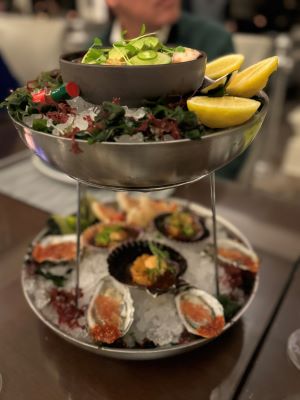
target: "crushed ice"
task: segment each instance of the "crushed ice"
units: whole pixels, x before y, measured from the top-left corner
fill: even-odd
[[[173,294],[165,294],[154,298],[143,290],[131,288],[131,294],[134,302],[135,312],[134,322],[129,331],[125,336],[124,340],[128,347],[134,347],[136,343],[142,344],[146,340],[153,341],[158,347],[178,343],[184,328],[177,314]],[[141,238],[159,241],[174,248],[186,258],[188,267],[183,277],[186,281],[210,293],[215,295],[215,280],[213,259],[204,250],[211,241],[211,235],[205,240],[189,244],[171,241],[158,233],[154,228],[150,227],[147,231],[142,233]],[[103,276],[108,274],[107,261],[107,252],[101,249],[97,251],[89,250],[85,252],[80,267],[80,286],[83,292],[83,296],[80,300],[80,305],[88,305],[96,287]],[[57,314],[48,304],[47,293],[53,283],[37,276],[25,278],[25,291],[30,294],[37,308],[41,309],[46,318],[57,325]],[[76,338],[91,343],[85,328],[72,330],[65,326],[59,327],[65,332]],[[68,277],[64,290],[72,290],[75,285],[75,269]],[[220,268],[221,292],[225,294],[231,292],[226,280],[222,280],[222,268]],[[218,233],[223,237],[229,235],[229,231],[218,223]],[[206,225],[210,227],[211,221],[207,211]],[[242,294],[236,293],[237,297],[242,299]]]

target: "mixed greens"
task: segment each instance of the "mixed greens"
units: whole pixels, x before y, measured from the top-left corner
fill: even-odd
[[[48,234],[55,235],[63,235],[72,234],[76,233],[77,223],[77,215],[71,215],[65,216],[54,214],[49,218],[47,222]],[[81,199],[80,212],[80,218],[81,232],[98,221],[92,211],[91,204],[95,199],[91,195],[87,194]]]
[[[176,271],[173,264],[171,262],[170,256],[168,252],[165,250],[163,250],[159,247],[153,242],[149,241],[149,247],[152,254],[152,255],[156,257],[156,268],[146,268],[145,271],[149,277],[151,281],[155,282],[158,278],[158,277],[162,275],[168,270],[172,273],[175,273]]]
[[[27,86],[15,90],[0,106],[6,107],[11,115],[17,120],[26,124],[35,130],[59,136],[63,136],[74,140],[79,139],[87,140],[91,144],[96,142],[125,140],[146,141],[177,140],[186,138],[199,139],[205,132],[204,126],[200,124],[195,113],[187,110],[186,99],[179,96],[170,97],[153,101],[145,101],[142,107],[135,109],[129,109],[125,106],[121,106],[118,99],[104,102],[98,107],[84,102],[86,109],[81,113],[76,110],[76,100],[68,101],[41,103],[33,103],[31,94],[37,90],[46,88],[53,89],[57,88],[63,83],[59,70],[48,73],[43,73],[34,81],[29,82]]]
[[[125,238],[127,234],[126,229],[126,228],[120,225],[110,225],[106,226],[103,226],[101,230],[97,232],[94,238],[94,242],[96,246],[105,247],[106,247],[112,243],[115,242],[121,241],[124,236]]]
[[[173,47],[169,47],[163,44],[155,35],[155,33],[145,33],[146,29],[145,25],[143,25],[139,36],[130,40],[126,40],[124,37],[127,32],[122,32],[122,39],[114,43],[111,48],[103,48],[101,39],[95,37],[93,44],[89,49],[82,59],[81,62],[85,64],[98,64],[121,65],[142,65],[165,64],[170,64],[172,61],[172,57],[175,52],[185,52],[185,48],[181,46]]]

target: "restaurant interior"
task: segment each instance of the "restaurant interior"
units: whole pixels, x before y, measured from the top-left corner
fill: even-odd
[[[300,0],[0,0],[0,277],[0,399],[7,400],[136,400],[300,400]]]

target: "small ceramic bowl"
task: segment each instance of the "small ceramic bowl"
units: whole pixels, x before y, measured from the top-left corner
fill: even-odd
[[[62,75],[64,82],[69,82],[73,81],[79,85],[82,97],[87,101],[96,104],[100,104],[104,101],[112,101],[113,98],[120,98],[121,104],[133,107],[140,106],[145,99],[153,99],[170,95],[182,95],[191,93],[200,88],[203,82],[207,58],[205,53],[201,52],[199,58],[195,60],[184,62],[171,64],[153,65],[131,66],[125,65],[97,65],[83,64],[80,62],[85,52],[78,52],[61,56],[60,61],[60,66]]]

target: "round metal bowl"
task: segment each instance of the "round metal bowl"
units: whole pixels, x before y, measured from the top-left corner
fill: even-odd
[[[179,63],[160,65],[129,66],[125,65],[91,65],[78,62],[83,56],[85,52],[78,52],[61,56],[60,61],[60,67],[63,79],[66,83],[72,81],[77,83],[80,88],[82,97],[86,100],[94,104],[100,104],[104,101],[110,101],[114,98],[120,98],[121,104],[129,106],[139,106],[144,99],[150,99],[162,97],[169,95],[187,94],[193,92],[201,87],[204,76],[207,56],[203,51],[198,59],[191,61]]]
[[[182,344],[170,345],[149,349],[114,348],[105,346],[99,346],[82,339],[75,338],[71,334],[66,332],[59,326],[55,324],[44,316],[42,310],[37,307],[30,291],[32,286],[26,282],[26,272],[23,265],[21,276],[23,293],[28,304],[37,317],[49,328],[64,340],[84,350],[92,352],[102,356],[119,359],[134,360],[150,360],[170,357],[184,353],[206,345],[212,341],[218,339],[218,337],[212,339],[196,338],[191,342]],[[259,279],[259,275],[256,275],[253,287],[247,301],[243,306],[225,326],[221,334],[222,334],[232,327],[244,314],[254,299],[258,289]],[[237,228],[226,219],[218,216],[217,221],[245,244],[248,248],[252,249],[250,242]],[[203,217],[208,217],[212,215],[210,210],[196,203],[189,203],[190,209]],[[33,243],[39,240],[47,232],[44,228],[36,237],[33,241]],[[176,198],[170,198],[180,204],[185,204],[187,203]]]
[[[177,186],[195,181],[220,168],[227,164],[242,153],[252,143],[260,128],[266,115],[268,104],[268,97],[263,93],[261,93],[262,107],[248,122],[236,127],[218,131],[204,136],[198,140],[192,140],[186,139],[167,142],[128,143],[104,142],[90,145],[85,141],[81,140],[77,141],[82,152],[75,155],[71,150],[71,139],[56,136],[36,131],[27,127],[22,123],[12,118],[15,125],[24,143],[44,161],[51,166],[82,182],[91,186],[100,187],[117,190],[137,190],[141,191],[156,190]]]

